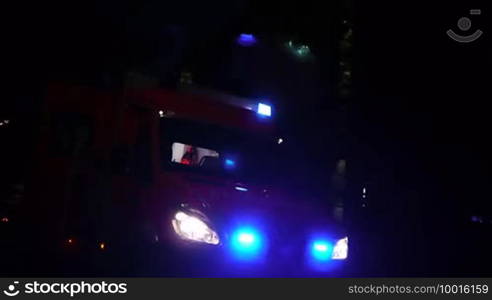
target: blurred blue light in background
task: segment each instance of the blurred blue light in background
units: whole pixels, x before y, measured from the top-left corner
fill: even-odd
[[[260,115],[268,117],[271,117],[272,111],[272,110],[271,106],[263,103],[258,103],[257,113]]]
[[[239,35],[237,39],[237,43],[242,46],[247,47],[254,45],[257,41],[255,36],[253,34],[249,34],[243,33]]]

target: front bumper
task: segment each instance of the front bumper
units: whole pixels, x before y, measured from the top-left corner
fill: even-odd
[[[253,258],[237,257],[227,240],[219,245],[207,245],[178,240],[174,243],[156,243],[146,249],[142,249],[139,257],[146,257],[141,266],[140,274],[144,276],[185,277],[342,277],[349,276],[350,257],[344,260],[314,261],[306,249],[303,243],[281,246],[270,244],[261,255]]]

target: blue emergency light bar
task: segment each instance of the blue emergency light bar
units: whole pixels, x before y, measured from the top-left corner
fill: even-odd
[[[237,43],[242,46],[247,47],[254,45],[257,41],[255,36],[253,34],[249,34],[243,33],[239,35],[237,39]]]

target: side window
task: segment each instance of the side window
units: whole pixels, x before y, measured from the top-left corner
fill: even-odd
[[[196,167],[203,167],[203,164],[206,158],[219,158],[219,153],[214,150],[203,148],[177,142],[174,142],[171,147],[172,151],[172,154],[169,160],[174,163]]]
[[[69,157],[86,155],[91,148],[94,137],[94,121],[91,117],[77,113],[59,113],[53,115],[51,119],[51,130],[50,151],[53,156],[62,156]]]

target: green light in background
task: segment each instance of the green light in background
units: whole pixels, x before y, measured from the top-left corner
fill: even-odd
[[[307,58],[311,53],[309,46],[302,44],[297,44],[290,40],[285,45],[287,49],[297,57],[300,58]]]

